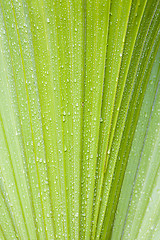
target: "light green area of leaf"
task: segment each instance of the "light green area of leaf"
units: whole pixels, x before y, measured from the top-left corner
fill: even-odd
[[[84,101],[84,113],[83,120],[84,118],[83,133],[83,147],[82,170],[82,197],[81,232],[81,239],[90,239],[91,230],[92,213],[94,190],[95,176],[98,142],[99,128],[101,108],[102,96],[103,83],[105,68],[106,49],[107,45],[108,27],[108,23],[110,3],[109,1],[104,0],[102,1],[88,1],[86,4],[85,16],[86,18],[86,38],[85,36],[86,44],[86,51],[85,55],[86,59],[85,64],[86,64],[85,71]]]
[[[82,0],[78,1],[70,0],[0,0],[0,239],[32,239],[66,239],[70,240],[93,239],[158,239],[160,232],[160,169],[159,165],[160,145],[160,88],[159,84],[160,74],[160,6],[160,0]]]

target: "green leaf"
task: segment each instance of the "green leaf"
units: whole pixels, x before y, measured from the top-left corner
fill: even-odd
[[[160,99],[159,81],[160,77],[160,48],[159,50],[152,71],[143,102],[138,121],[132,146],[129,157],[123,182],[115,220],[114,224],[113,239],[117,239],[123,232],[123,238],[126,239],[128,238],[126,234],[131,234],[131,239],[135,239],[139,235],[138,239],[152,239],[149,236],[156,225],[156,221],[158,221],[158,217],[159,187],[158,179],[159,177],[159,161],[160,141],[159,137],[160,113],[159,103]],[[130,227],[129,221],[132,225]],[[139,228],[141,231],[138,233]],[[144,230],[141,230],[142,226]]]
[[[160,0],[82,0],[78,1],[70,0],[59,1],[55,0],[0,0],[0,239],[87,239],[158,239],[160,232],[160,181],[159,177],[160,173],[159,159],[160,151],[160,88],[159,84],[160,72]]]

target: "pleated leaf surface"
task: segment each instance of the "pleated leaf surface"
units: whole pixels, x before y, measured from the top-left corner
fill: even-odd
[[[9,0],[0,0],[0,240],[12,240],[16,239],[31,240],[42,239],[90,240],[151,239],[158,240],[160,235],[160,0]]]

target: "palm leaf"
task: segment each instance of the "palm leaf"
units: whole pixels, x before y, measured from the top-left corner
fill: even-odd
[[[78,1],[22,0],[0,0],[0,179],[0,239],[117,239],[158,239],[160,232],[160,181],[159,177],[160,173],[160,88],[159,84],[160,76],[160,1],[154,0],[82,0]]]

